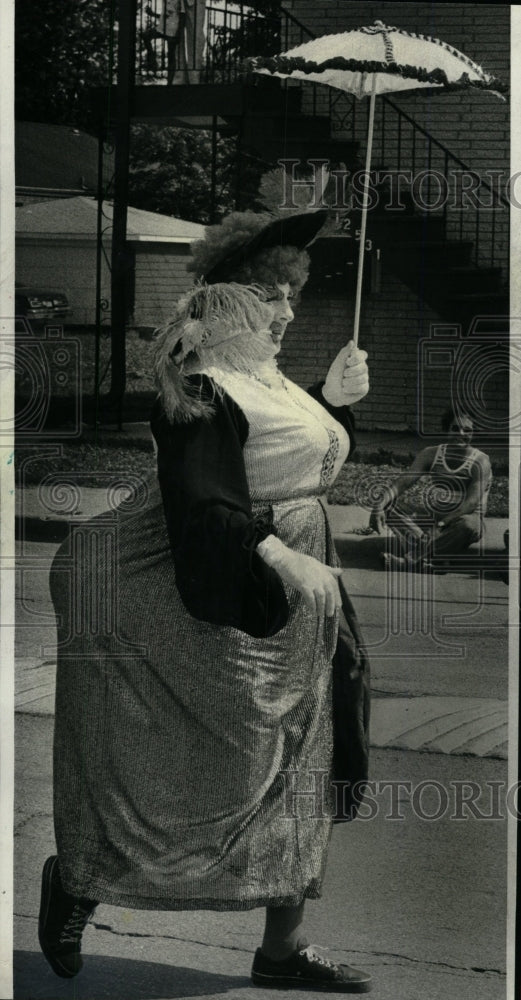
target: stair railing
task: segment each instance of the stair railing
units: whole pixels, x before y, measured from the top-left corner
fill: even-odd
[[[395,191],[403,190],[418,212],[443,220],[445,240],[472,241],[472,261],[475,266],[506,266],[508,249],[502,255],[500,247],[508,245],[509,201],[502,192],[503,170],[488,171],[493,183],[487,181],[388,97],[382,97],[379,103],[379,120],[375,128],[374,150],[381,167],[395,174]]]
[[[312,93],[311,106],[307,108],[312,115],[325,114],[329,117],[332,133],[342,133],[343,137],[354,139],[356,105],[351,94],[315,83],[308,84],[304,81],[284,81],[285,85],[311,88]],[[281,39],[285,42],[279,51],[283,51],[314,39],[318,36],[285,8],[281,5]]]
[[[495,170],[495,184],[490,184],[445,145],[433,136],[388,97],[382,95],[377,102],[377,115],[373,145],[373,163],[380,161],[381,170],[399,180],[399,172],[410,173],[411,179],[407,187],[407,176],[401,178],[402,186],[418,211],[443,219],[444,241],[456,240],[472,242],[472,261],[475,266],[508,267],[509,202],[500,189],[504,172]],[[303,87],[313,88],[312,97],[304,101],[306,111],[329,114],[332,133],[365,141],[370,101],[359,101],[351,94],[322,85],[302,82]],[[281,33],[287,49],[318,36],[282,6],[283,26]],[[379,171],[375,170],[372,180],[378,186]],[[328,93],[321,97],[317,90]],[[436,196],[435,185],[440,193]]]
[[[158,84],[165,83],[235,83],[243,77],[242,63],[245,57],[260,52],[275,53],[282,51],[281,28],[283,18],[259,11],[238,0],[215,0],[204,7],[195,3],[189,15],[166,15],[166,0],[138,0],[136,79],[140,83]]]
[[[498,170],[495,184],[490,184],[445,145],[429,133],[388,97],[378,99],[373,161],[389,174],[411,173],[409,196],[421,212],[443,219],[444,240],[472,241],[473,263],[481,265],[506,267],[507,259],[501,248],[508,245],[508,199],[499,191],[500,179]],[[178,41],[174,45],[166,33],[173,27],[165,20],[166,0],[139,0],[137,74],[141,82],[172,82],[172,60],[187,82],[230,84],[243,80],[243,60],[247,55],[276,53],[316,38],[316,34],[282,5],[275,14],[259,11],[238,0],[210,0],[205,9],[204,48],[196,25],[184,32],[180,21]],[[302,81],[284,80],[283,85],[286,90],[299,88],[304,109],[308,114],[328,116],[333,135],[350,140],[365,139],[368,101],[360,102],[352,95],[320,84]],[[401,179],[407,189],[407,179]]]

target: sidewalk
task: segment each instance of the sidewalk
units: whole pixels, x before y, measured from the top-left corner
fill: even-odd
[[[326,957],[369,969],[374,978],[374,1000],[505,1000],[505,965],[507,857],[504,805],[494,821],[481,822],[471,814],[454,821],[457,783],[480,788],[480,812],[491,813],[487,792],[496,783],[506,790],[507,717],[506,586],[494,563],[504,565],[502,538],[504,520],[489,522],[487,543],[492,562],[457,565],[445,575],[385,574],[378,555],[385,539],[358,533],[367,526],[367,512],[358,507],[332,507],[330,513],[336,544],[345,568],[345,577],[369,647],[372,669],[371,781],[401,782],[413,789],[423,788],[420,816],[406,790],[399,792],[400,819],[390,819],[390,798],[376,793],[370,816],[334,828],[323,898],[308,905],[305,931],[311,942],[328,946]],[[27,491],[20,509],[17,674],[17,752],[15,855],[15,996],[21,1000],[104,1000],[219,1000],[267,1000],[275,994],[251,986],[249,975],[254,951],[262,934],[263,912],[154,912],[99,906],[84,936],[85,970],[72,982],[55,978],[38,949],[37,934],[40,871],[46,857],[55,851],[52,818],[52,740],[55,663],[55,626],[48,588],[48,569],[59,540],[42,540],[41,532],[64,534],[69,516],[51,512],[35,491]],[[82,490],[73,517],[80,521],[107,509],[106,490]],[[437,813],[439,788],[447,795],[447,809],[433,822],[427,816]],[[290,991],[295,1000],[320,994]]]
[[[497,568],[506,568],[502,537],[506,522],[501,519],[488,519],[485,554],[474,553],[446,574],[427,578],[414,574],[385,574],[378,556],[385,539],[357,534],[368,526],[368,512],[355,506],[330,506],[329,513],[336,545],[345,569],[345,576],[368,644],[373,667],[373,704],[371,736],[373,746],[507,758],[507,680],[505,668],[491,686],[488,662],[506,661],[506,615],[507,589]],[[80,488],[74,512],[62,514],[35,490],[27,490],[18,500],[21,557],[16,682],[16,711],[48,716],[54,712],[55,655],[54,617],[47,582],[48,569],[57,544],[65,536],[69,523],[80,523],[108,509],[107,490]],[[413,664],[408,661],[411,629],[416,632]],[[452,622],[445,606],[449,605],[459,613]],[[425,687],[425,670],[429,670],[430,686]],[[455,669],[461,673],[462,660],[465,673],[455,680]],[[424,618],[428,609],[433,613],[430,622]]]

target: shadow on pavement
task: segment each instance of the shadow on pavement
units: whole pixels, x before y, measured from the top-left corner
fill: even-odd
[[[57,1000],[62,997],[77,1000],[151,1000],[162,1000],[213,995],[241,988],[251,990],[251,982],[249,978],[238,976],[227,976],[179,966],[92,955],[87,955],[84,968],[76,978],[68,980],[56,977],[48,967],[42,955],[36,952],[15,951],[13,960],[14,982],[14,997],[20,1000]]]
[[[344,538],[335,535],[335,547],[343,566],[354,568],[377,570],[383,570],[384,566],[380,554],[387,549],[387,538],[383,536],[370,536],[366,537],[354,535]]]
[[[468,575],[485,575],[490,579],[502,580],[508,584],[509,555],[504,548],[488,547],[481,552],[476,545],[463,553],[433,558],[432,563],[438,573],[464,573]],[[361,569],[387,571],[381,556],[388,549],[389,539],[382,536],[359,537],[352,535],[346,538],[335,537],[335,547],[343,566],[352,569]]]

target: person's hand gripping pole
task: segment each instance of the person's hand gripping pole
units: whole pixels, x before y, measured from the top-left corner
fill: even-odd
[[[322,391],[325,400],[333,406],[341,406],[352,405],[366,396],[369,390],[369,373],[366,361],[368,356],[366,351],[356,348],[352,339],[345,347],[341,349],[329,369]]]

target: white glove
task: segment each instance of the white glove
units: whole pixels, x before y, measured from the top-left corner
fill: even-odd
[[[322,391],[323,398],[332,406],[339,406],[352,405],[364,397],[369,392],[369,374],[366,360],[368,356],[366,352],[355,347],[351,340],[346,347],[341,349],[329,369]]]
[[[285,545],[275,535],[270,535],[257,546],[257,551],[263,560],[280,575],[283,581],[296,589],[301,593],[307,608],[318,617],[331,616],[341,607],[341,598],[337,579],[343,572],[342,568],[335,568],[327,566],[315,558],[295,551]]]

